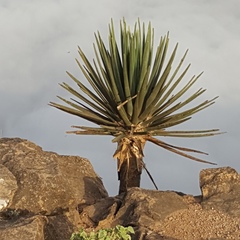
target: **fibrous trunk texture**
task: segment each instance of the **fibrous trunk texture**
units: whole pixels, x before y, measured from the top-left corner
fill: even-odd
[[[126,192],[128,188],[135,187],[139,187],[140,185],[140,179],[142,171],[143,166],[144,168],[143,157],[143,149],[145,144],[145,140],[141,137],[131,136],[130,136],[122,138],[118,143],[118,146],[116,151],[114,154],[114,158],[117,158],[118,172],[118,179],[120,182],[119,190],[119,194],[123,193],[121,192]]]
[[[127,160],[122,163],[121,167],[118,172],[118,180],[120,181],[119,190],[119,194],[120,194],[127,191],[128,188],[135,187],[140,187],[140,183],[142,170],[142,166],[141,165],[140,169],[137,163],[140,159],[137,159],[134,155]],[[142,163],[142,158],[141,161]]]

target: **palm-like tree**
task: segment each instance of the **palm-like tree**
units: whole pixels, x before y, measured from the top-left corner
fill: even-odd
[[[179,73],[181,67],[186,56],[187,51],[172,72],[172,66],[178,46],[177,44],[168,59],[166,58],[169,41],[168,34],[160,39],[155,55],[153,51],[153,31],[150,22],[145,32],[145,26],[138,21],[132,33],[124,19],[120,23],[120,44],[116,42],[113,20],[109,26],[109,50],[105,45],[99,33],[95,34],[96,43],[94,50],[96,59],[91,63],[79,47],[79,53],[83,64],[76,60],[78,65],[91,87],[89,88],[71,74],[67,73],[79,87],[78,91],[65,83],[59,84],[65,89],[71,93],[76,99],[67,100],[59,96],[67,105],[50,102],[50,105],[66,112],[80,117],[98,125],[98,127],[72,126],[78,130],[67,132],[82,135],[110,135],[114,137],[112,141],[117,143],[117,149],[113,156],[117,159],[117,169],[120,182],[119,193],[124,192],[130,187],[139,187],[141,173],[145,165],[143,161],[143,151],[146,140],[170,151],[193,160],[205,163],[212,163],[193,156],[187,152],[193,152],[202,154],[206,153],[192,149],[172,145],[154,137],[201,137],[219,134],[219,129],[188,131],[182,131],[168,130],[169,128],[187,121],[194,114],[208,107],[214,103],[215,98],[201,102],[195,106],[186,108],[186,106],[205,92],[202,88],[180,101],[185,94],[199,78],[201,74],[192,77],[183,87],[176,90],[189,68],[190,64]]]

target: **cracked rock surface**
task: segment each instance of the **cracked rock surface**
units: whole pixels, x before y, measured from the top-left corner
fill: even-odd
[[[75,156],[62,156],[52,152],[44,152],[42,148],[31,142],[20,138],[0,138],[0,240],[24,240],[28,239],[43,240],[69,240],[72,233],[80,228],[90,231],[113,227],[118,224],[126,226],[133,225],[135,232],[131,239],[149,240],[153,239],[184,240],[207,239],[211,240],[230,239],[240,239],[240,174],[230,167],[205,169],[200,174],[200,187],[202,192],[202,196],[194,196],[172,191],[159,191],[136,188],[129,189],[127,193],[112,197],[109,197],[100,179],[87,159]]]

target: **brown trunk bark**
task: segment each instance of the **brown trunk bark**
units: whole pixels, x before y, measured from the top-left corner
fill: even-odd
[[[127,160],[123,162],[120,169],[118,173],[118,180],[120,181],[119,190],[119,194],[120,194],[127,191],[128,188],[135,187],[140,187],[140,182],[142,170],[142,166],[138,171],[137,161],[139,161],[139,159],[135,159],[137,158],[133,156],[129,158],[129,164]]]

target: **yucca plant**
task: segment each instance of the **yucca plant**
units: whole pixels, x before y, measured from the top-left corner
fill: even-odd
[[[204,93],[205,89],[201,88],[180,101],[201,75],[194,76],[180,88],[178,83],[182,82],[191,64],[180,71],[187,53],[187,51],[173,71],[172,67],[178,46],[177,44],[168,58],[167,55],[169,40],[168,34],[161,38],[154,55],[154,32],[150,23],[145,31],[145,25],[137,21],[132,32],[123,19],[120,23],[120,44],[116,40],[113,21],[109,24],[109,47],[105,45],[99,33],[95,34],[96,43],[94,50],[96,59],[91,63],[79,47],[79,53],[82,63],[76,60],[78,65],[91,87],[88,87],[68,72],[67,73],[78,86],[77,91],[66,83],[59,84],[76,98],[69,100],[59,97],[66,105],[50,102],[50,105],[66,112],[80,117],[98,125],[98,127],[74,126],[77,130],[67,132],[82,135],[110,135],[114,137],[112,141],[117,143],[117,149],[113,156],[117,159],[117,169],[120,182],[119,193],[125,192],[130,187],[139,187],[142,170],[145,166],[143,159],[143,151],[146,140],[167,150],[196,161],[214,164],[188,154],[189,152],[203,154],[204,152],[188,148],[171,145],[155,137],[201,137],[219,134],[219,129],[189,131],[177,131],[168,129],[190,119],[192,115],[208,107],[214,103],[215,98],[201,102],[192,107],[185,107]]]

